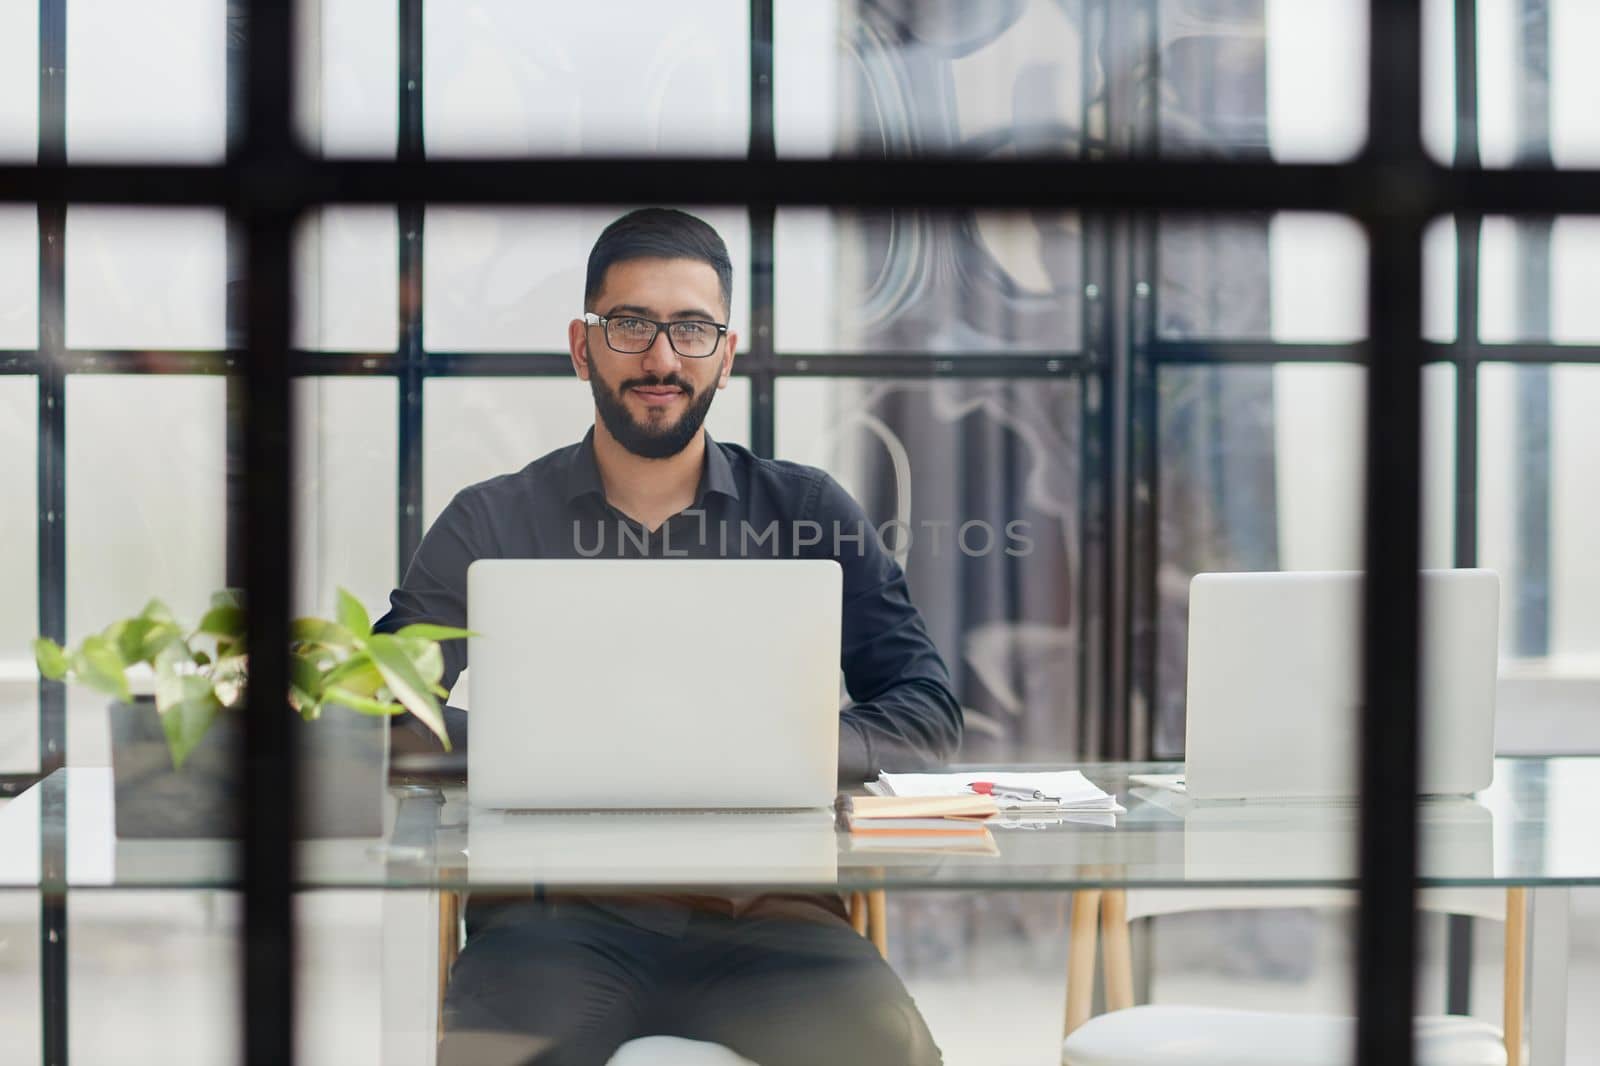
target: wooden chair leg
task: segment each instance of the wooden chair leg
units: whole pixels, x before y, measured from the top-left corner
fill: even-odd
[[[451,970],[460,950],[460,895],[455,891],[443,890],[439,893],[438,936],[438,1039],[443,1040],[443,1009]]]
[[[1505,933],[1503,1027],[1507,1066],[1522,1066],[1527,922],[1526,889],[1521,887],[1507,888]]]
[[[1106,890],[1102,896],[1100,917],[1106,1003],[1107,1012],[1131,1008],[1134,1002],[1130,931],[1128,926],[1126,893],[1122,890]]]
[[[886,895],[884,890],[880,889],[867,892],[868,935],[882,957],[887,958],[887,934]]]
[[[850,892],[847,901],[847,910],[852,926],[857,934],[864,937],[868,937],[868,910],[865,892]]]
[[[1097,928],[1102,892],[1096,889],[1085,889],[1074,892],[1070,919],[1064,1035],[1069,1035],[1088,1020],[1092,1005],[1092,991],[1096,951]]]

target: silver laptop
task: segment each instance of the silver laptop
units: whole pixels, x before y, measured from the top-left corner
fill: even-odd
[[[1293,798],[1330,799],[1355,797],[1359,772],[1361,679],[1361,574],[1353,572],[1198,574],[1190,584],[1185,789],[1195,799]],[[1421,575],[1423,639],[1419,677],[1422,741],[1419,787],[1423,794],[1470,794],[1489,786],[1493,771],[1495,690],[1497,681],[1499,581],[1494,571],[1478,569],[1426,571]]]
[[[469,658],[470,728],[468,794],[471,805],[490,808],[597,809],[815,808],[829,806],[836,795],[842,571],[832,560],[587,560],[479,560],[468,569]]]

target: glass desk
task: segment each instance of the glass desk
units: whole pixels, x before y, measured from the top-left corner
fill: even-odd
[[[1117,795],[1127,810],[1108,826],[1068,821],[1040,828],[996,827],[993,855],[857,846],[823,813],[565,813],[472,811],[462,785],[392,787],[383,838],[310,841],[299,844],[299,885],[304,888],[478,889],[718,887],[835,891],[883,889],[1001,890],[1156,887],[1355,887],[1359,810],[1354,804],[1191,801],[1177,793],[1130,784],[1129,774],[1177,772],[1181,764],[1084,765],[1087,777]],[[1427,799],[1420,807],[1420,872],[1423,886],[1600,886],[1600,757],[1497,759],[1494,785],[1472,798]],[[120,840],[113,835],[110,770],[75,768],[57,772],[0,810],[0,887],[71,888],[236,888],[236,846],[216,840]],[[65,849],[65,883],[48,884],[40,876],[41,843]]]
[[[1359,810],[1353,803],[1197,803],[1173,792],[1131,784],[1129,774],[1177,772],[1176,764],[1097,764],[1081,768],[1127,808],[1110,826],[1069,821],[1040,828],[998,827],[989,853],[860,846],[835,827],[830,813],[555,813],[472,811],[461,785],[404,785],[391,788],[383,838],[312,841],[299,844],[299,888],[411,890],[385,893],[385,926],[415,948],[396,951],[395,995],[397,1018],[437,1017],[441,902],[464,892],[551,890],[758,892],[763,890],[825,892],[1131,889],[1355,888]],[[1600,757],[1500,758],[1492,787],[1474,797],[1427,800],[1420,807],[1420,874],[1423,887],[1516,886],[1530,888],[1534,1061],[1561,1061],[1565,1003],[1567,888],[1600,884]],[[76,768],[57,772],[0,810],[0,887],[70,892],[127,889],[237,889],[237,845],[219,841],[116,839],[109,768]],[[53,854],[65,878],[42,878],[44,854]],[[415,1059],[398,1048],[384,1062]]]

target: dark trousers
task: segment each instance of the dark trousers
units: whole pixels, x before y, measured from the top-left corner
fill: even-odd
[[[625,910],[578,899],[500,904],[488,921],[469,922],[469,938],[451,974],[445,1005],[441,1066],[508,1064],[605,1064],[622,1044],[640,1036],[667,1035],[719,1044],[762,1066],[937,1064],[941,1058],[916,1007],[898,978],[866,939],[858,935],[836,911],[823,906],[737,913],[665,903],[652,915],[648,902],[630,902]]]

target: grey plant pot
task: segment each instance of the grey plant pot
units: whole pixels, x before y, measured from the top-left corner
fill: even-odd
[[[179,770],[174,768],[153,697],[139,697],[130,703],[114,702],[110,707],[116,836],[123,838],[235,838],[240,835],[236,805],[242,781],[237,758],[243,746],[240,712],[222,713]],[[388,720],[329,707],[316,722],[294,721],[301,785],[297,835],[302,838],[379,837],[383,832],[383,797],[387,782]]]

